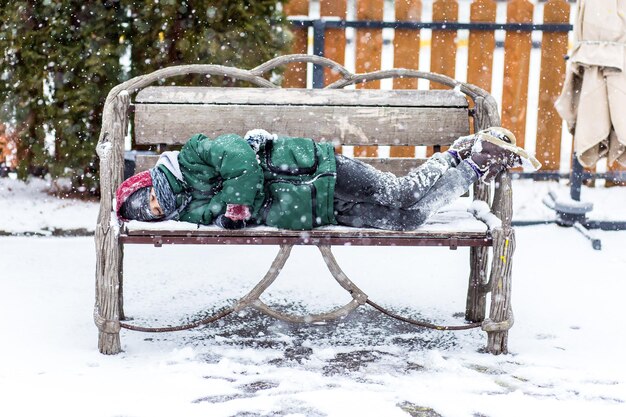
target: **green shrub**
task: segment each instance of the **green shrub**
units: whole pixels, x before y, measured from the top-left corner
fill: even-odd
[[[70,177],[75,191],[97,193],[97,159],[94,151],[100,129],[102,107],[108,91],[123,80],[170,65],[200,63],[210,63],[250,68],[286,51],[288,46],[287,23],[278,5],[283,0],[146,0],[142,1],[116,0],[79,1],[75,0],[0,0],[0,122],[12,127],[19,134],[18,153],[20,160],[18,171],[22,178],[30,174]],[[225,82],[221,80],[203,80],[204,83]]]

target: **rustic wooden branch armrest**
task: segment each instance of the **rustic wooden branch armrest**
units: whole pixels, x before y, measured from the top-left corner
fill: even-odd
[[[123,179],[124,143],[131,114],[134,118],[134,143],[141,144],[180,146],[194,133],[206,133],[210,138],[225,133],[243,134],[249,129],[261,127],[269,131],[329,141],[343,145],[429,146],[450,145],[458,136],[470,134],[470,118],[476,130],[500,124],[496,103],[488,93],[478,87],[437,74],[404,69],[395,69],[355,75],[327,58],[305,55],[288,55],[273,59],[251,70],[213,65],[188,65],[165,68],[130,80],[113,88],[106,100],[97,152],[100,158],[101,204],[96,231],[96,301],[94,319],[99,331],[99,350],[111,355],[121,351],[119,329],[154,331],[190,329],[192,324],[150,330],[123,322],[123,248],[125,244],[250,244],[277,245],[281,248],[269,271],[249,293],[233,305],[227,306],[219,313],[192,325],[207,324],[242,308],[256,308],[278,319],[300,322],[324,321],[343,316],[363,304],[368,304],[386,314],[413,324],[446,330],[480,327],[488,333],[487,351],[496,354],[507,352],[508,330],[514,321],[510,304],[511,261],[515,244],[512,217],[512,189],[507,173],[499,175],[493,196],[488,185],[474,185],[473,198],[488,203],[502,224],[490,230],[487,224],[475,220],[479,226],[446,228],[444,219],[434,228],[423,227],[410,233],[340,227],[325,227],[305,232],[282,230],[261,226],[232,231],[221,230],[215,226],[198,227],[177,223],[120,225],[113,211],[114,192]],[[454,326],[433,325],[398,316],[370,300],[343,272],[332,255],[331,246],[344,244],[375,246],[419,246],[470,247],[470,271],[465,317],[469,324]],[[287,260],[293,245],[316,245],[333,276],[353,298],[349,303],[330,312],[315,315],[293,316],[272,309],[259,300],[261,293],[270,286]],[[309,62],[335,69],[341,78],[324,89],[283,89],[262,77],[273,69],[292,62]],[[256,88],[150,87],[157,81],[188,74],[227,76],[253,84]],[[450,90],[380,90],[342,89],[347,86],[379,79],[398,77],[422,78],[448,86]],[[381,169],[402,175],[421,163],[420,158],[369,158],[367,162]],[[155,157],[138,157],[136,164],[139,171],[154,166]],[[486,295],[491,292],[490,312],[486,320]],[[490,246],[493,250],[491,267],[487,263]]]

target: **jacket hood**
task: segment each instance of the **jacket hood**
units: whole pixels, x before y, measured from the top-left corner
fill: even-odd
[[[126,219],[119,213],[122,206],[127,199],[139,189],[152,186],[152,178],[149,171],[144,171],[130,177],[124,181],[122,183],[116,192],[116,212],[120,220],[127,221],[132,219]]]
[[[165,167],[173,174],[175,178],[182,182],[184,182],[183,176],[180,167],[178,160],[179,151],[168,151],[162,153],[156,163],[155,166],[163,165]]]

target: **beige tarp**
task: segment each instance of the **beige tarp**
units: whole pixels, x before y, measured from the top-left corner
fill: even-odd
[[[568,64],[565,82],[561,95],[555,104],[556,109],[568,125],[569,129],[574,135],[574,147],[580,162],[585,166],[593,166],[601,158],[607,155],[609,163],[617,161],[626,167],[626,0],[577,0],[577,18],[574,29],[575,42]]]

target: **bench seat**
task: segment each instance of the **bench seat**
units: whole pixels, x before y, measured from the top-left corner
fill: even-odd
[[[399,246],[449,246],[452,250],[459,246],[491,246],[492,242],[488,225],[482,220],[476,218],[470,211],[471,206],[469,199],[463,198],[443,208],[417,230],[400,232],[367,228],[357,228],[341,226],[327,226],[305,231],[294,231],[265,226],[256,226],[238,230],[225,230],[214,225],[208,226],[200,226],[191,223],[176,221],[158,222],[156,223],[135,221],[127,222],[122,230],[121,239],[124,243],[152,243],[158,246],[165,244],[262,244],[335,245],[348,244],[358,246],[392,245]]]

